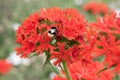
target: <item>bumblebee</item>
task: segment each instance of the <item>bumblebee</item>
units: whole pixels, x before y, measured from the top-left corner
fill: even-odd
[[[48,32],[48,36],[52,37],[56,35],[58,31],[57,31],[56,27],[51,27],[50,31],[49,29]]]

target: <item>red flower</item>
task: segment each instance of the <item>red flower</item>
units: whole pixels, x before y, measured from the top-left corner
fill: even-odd
[[[42,19],[47,19],[51,22],[58,21],[62,19],[63,15],[63,10],[59,9],[61,8],[56,7],[55,8],[51,8],[45,9],[47,8],[41,9],[39,11],[40,13],[40,17],[44,18]]]
[[[119,34],[120,34],[120,17],[118,18],[116,18],[116,24],[117,24],[116,28]]]
[[[20,53],[21,57],[27,58],[25,57],[29,57],[27,56],[32,52],[36,52],[34,53],[39,54],[43,53],[44,50],[49,50],[47,49],[53,50],[54,47],[48,43],[50,43],[50,37],[48,37],[47,33],[45,34],[39,34],[39,35],[35,33],[33,34],[24,40],[22,44],[23,46],[19,48],[16,48],[17,54],[19,55]]]
[[[106,36],[108,37],[102,36],[101,35],[100,40],[97,41],[96,45],[100,47],[100,48],[97,47],[95,51],[95,53],[97,56],[104,55],[105,55],[104,63],[106,64],[107,63],[109,67],[113,65],[120,65],[120,40],[117,40],[117,42],[115,37],[116,36],[114,36],[110,34],[111,35]]]
[[[66,37],[71,40],[74,39],[79,36],[83,35],[83,34],[86,30],[86,23],[83,16],[77,11],[74,9],[67,9],[65,10],[64,11],[63,24],[64,28],[63,26],[63,30],[62,33],[64,37]]]
[[[88,80],[112,80],[113,76],[112,71],[108,70],[106,70],[98,74],[97,74],[99,71],[100,70],[103,68],[104,68],[104,66],[98,62],[89,62],[87,65],[83,65],[81,61],[78,61],[74,63],[69,66],[69,69],[72,80],[85,80],[83,79]],[[52,79],[55,80],[68,80],[65,78],[61,78],[58,76],[56,76]]]
[[[60,49],[56,51],[54,49],[53,53],[52,50],[50,54],[51,54],[51,59],[55,59],[56,61],[55,60],[54,65],[59,64],[63,61],[62,60],[66,61],[68,65],[72,63],[81,59],[80,50],[79,46],[75,45],[71,47],[70,47],[67,49],[64,47],[68,46],[64,44],[66,43],[58,43],[60,42],[57,43],[58,47],[57,49]]]
[[[95,14],[100,14],[100,13],[105,15],[106,14],[107,14],[109,10],[107,5],[101,2],[90,2],[86,4],[85,3],[84,8],[83,6],[84,11],[90,11],[91,13],[97,15]]]
[[[54,25],[58,31],[58,34],[62,34],[62,36],[66,37],[71,40],[78,36],[78,35],[82,35],[86,28],[85,25],[86,27],[86,23],[83,16],[76,10],[74,9],[68,9],[70,8],[63,10],[62,10],[59,8],[48,8],[50,9],[46,9],[40,10],[40,15],[43,19],[47,19],[51,22],[53,22],[57,24],[55,25]]]
[[[51,80],[68,80],[66,78],[62,78],[56,75],[57,76],[53,76],[55,77]]]
[[[101,64],[97,62],[93,62],[94,54],[98,56],[104,54],[105,58],[104,62],[105,64],[107,63],[109,68],[113,65],[117,65],[116,66],[114,70],[116,70],[120,71],[119,66],[120,68],[120,39],[116,37],[116,36],[120,34],[120,19],[116,18],[116,14],[111,14],[110,16],[106,15],[102,18],[97,18],[97,22],[90,24],[90,26],[86,26],[86,22],[83,17],[79,12],[74,9],[67,9],[63,10],[59,8],[49,8],[47,9],[42,9],[26,18],[16,32],[16,42],[20,44],[20,47],[17,47],[16,50],[18,55],[21,55],[21,57],[28,57],[29,54],[33,53],[37,54],[41,54],[49,50],[50,54],[50,59],[55,59],[54,65],[60,65],[63,60],[67,63],[70,73],[72,80],[101,80],[111,80],[112,78],[111,71],[104,71],[98,75],[97,74],[100,70],[104,68],[104,64]],[[95,14],[101,13],[104,14],[108,13],[108,7],[102,3],[97,3],[91,2],[91,3],[85,6],[85,10],[90,10]],[[57,76],[53,79],[56,80],[68,80],[65,78],[61,78]]]
[[[12,64],[8,63],[9,62],[4,59],[1,59],[0,62],[0,74],[3,75],[7,73],[11,70],[12,66]]]
[[[37,12],[36,12],[33,14],[32,14],[24,20],[21,26],[19,26],[18,30],[16,32],[16,42],[20,44],[20,47],[16,48],[17,54],[21,55],[21,57],[28,57],[29,54],[34,53],[38,54],[42,53],[46,50],[50,49],[50,51],[51,51],[56,47],[52,45],[51,42],[53,39],[53,38],[57,40],[55,41],[60,41],[63,37],[67,38],[68,40],[72,40],[79,36],[83,36],[84,33],[86,29],[86,21],[85,21],[83,16],[77,11],[74,9],[68,9],[62,10],[59,8],[49,8],[47,9],[42,9]],[[59,39],[60,37],[61,39]]]
[[[120,17],[116,19],[116,22],[120,29]]]
[[[56,62],[55,60],[54,65],[60,64],[62,61],[63,60],[64,60],[68,63],[71,63],[70,56],[69,58],[70,54],[71,48],[70,48],[66,50],[65,50],[64,46],[65,48],[65,44],[63,43],[57,43],[59,51],[55,51],[50,53],[51,55],[51,59],[56,59]]]
[[[82,59],[86,58],[85,59],[89,58],[87,59],[92,58],[92,56],[94,52],[95,45],[97,40],[98,35],[96,30],[94,29],[95,28],[90,25],[91,26],[87,27],[88,28],[83,38],[84,38],[82,42],[80,43],[79,47],[80,49],[79,54],[82,58]]]
[[[119,70],[118,64],[119,66],[120,62],[119,64],[120,60],[120,53],[119,55],[120,51],[120,39],[116,37],[118,36],[115,36],[120,34],[119,19],[120,18],[117,18],[115,13],[111,14],[110,16],[106,15],[102,18],[99,17],[97,21],[97,23],[92,23],[91,25],[94,29],[98,30],[97,32],[97,36],[96,40],[97,39],[95,44],[96,46],[94,48],[94,54],[97,56],[105,55],[105,57],[103,63],[108,65],[108,67],[111,67],[112,65],[116,65],[115,69],[118,70]]]
[[[116,34],[120,34],[120,27],[118,26],[119,24],[119,19],[116,19],[116,14],[114,13],[113,12],[110,16],[106,15],[102,18],[98,17],[97,20],[97,22],[91,24],[93,27],[101,32],[108,33]]]
[[[116,65],[114,71],[120,74],[120,63]],[[120,61],[119,60],[119,62],[120,62]]]

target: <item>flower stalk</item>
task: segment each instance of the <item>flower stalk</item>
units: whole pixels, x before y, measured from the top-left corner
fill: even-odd
[[[64,69],[65,75],[66,73],[67,80],[72,80],[70,76],[70,74],[65,61],[63,59],[62,64]]]

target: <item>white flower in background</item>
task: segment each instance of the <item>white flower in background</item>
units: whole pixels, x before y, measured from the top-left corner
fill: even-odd
[[[13,30],[17,30],[20,24],[16,23],[15,22],[12,26]]]
[[[56,74],[53,72],[51,72],[49,76],[50,76],[50,80],[53,79]]]
[[[15,54],[17,53],[13,52],[11,53],[10,54],[10,55],[7,59],[10,63],[16,66],[21,64],[25,66],[29,66],[30,64],[30,60],[25,58],[19,58],[21,57]]]
[[[120,9],[116,9],[115,11],[117,14],[117,16],[115,17],[120,17]]]
[[[81,5],[83,2],[83,0],[74,0],[75,4],[77,5]]]

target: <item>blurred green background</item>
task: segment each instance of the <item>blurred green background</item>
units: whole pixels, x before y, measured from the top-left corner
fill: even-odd
[[[17,44],[15,42],[15,30],[19,24],[21,24],[25,17],[30,16],[28,15],[42,8],[56,7],[65,8],[76,8],[82,14],[83,14],[88,21],[94,21],[96,17],[96,16],[93,15],[89,13],[83,11],[82,9],[83,3],[84,5],[87,1],[88,2],[93,0],[0,0],[0,59],[8,58],[9,55],[13,52],[14,52],[14,49]],[[29,63],[31,64],[26,66],[21,64],[22,65],[15,65],[9,73],[0,77],[0,80],[50,80],[51,70],[52,69],[48,66],[43,70],[42,68],[43,62],[44,57],[40,58],[42,56],[37,56],[39,57],[35,57],[28,60],[32,61]],[[115,10],[119,10],[120,8],[120,0],[99,0],[97,1],[101,1],[107,4],[107,5]],[[115,76],[117,77],[113,80],[120,80],[119,76]],[[94,0],[92,1],[96,1],[98,0]]]

